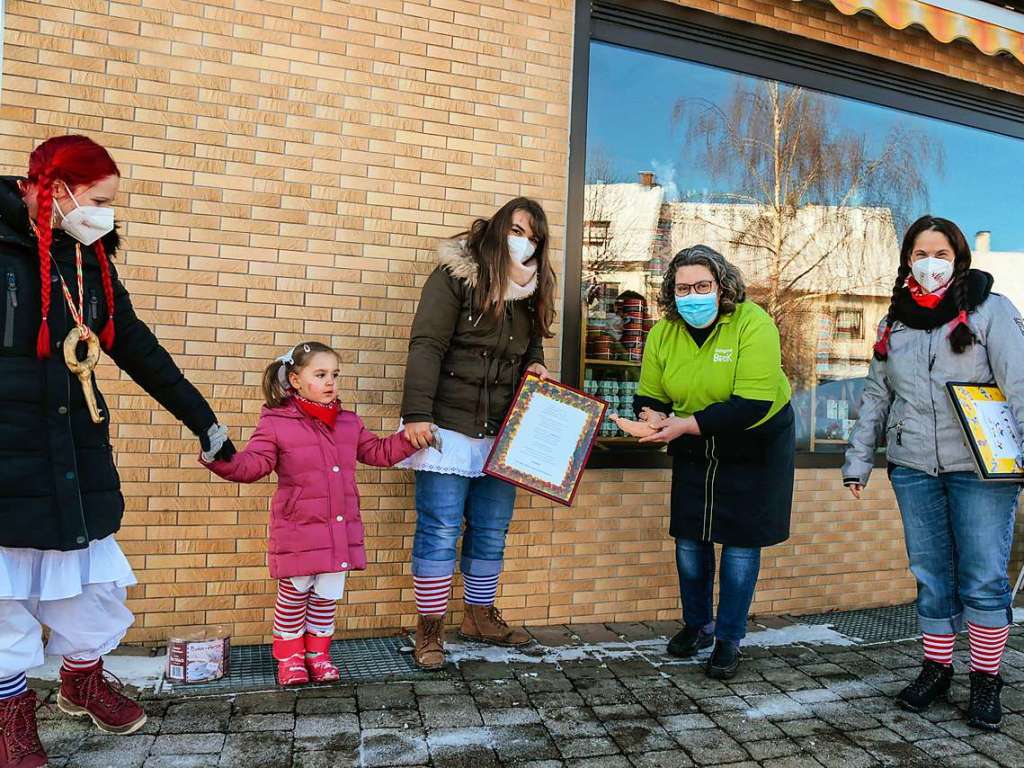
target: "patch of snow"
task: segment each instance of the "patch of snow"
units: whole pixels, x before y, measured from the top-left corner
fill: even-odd
[[[166,660],[166,656],[109,655],[104,658],[104,668],[114,674],[124,683],[142,690],[159,691],[162,682]],[[61,657],[47,657],[47,661],[42,665],[28,671],[28,677],[34,679],[58,681]]]
[[[1024,607],[1018,607],[1013,609],[1013,619],[1014,623],[1024,623]]]
[[[742,645],[766,648],[793,645],[828,645],[849,646],[857,644],[857,639],[842,634],[833,629],[831,625],[817,625],[796,624],[778,629],[768,629],[748,635]]]

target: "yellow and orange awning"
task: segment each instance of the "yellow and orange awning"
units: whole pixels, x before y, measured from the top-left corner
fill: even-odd
[[[957,11],[918,0],[829,0],[839,11],[849,16],[868,10],[893,28],[902,29],[915,24],[922,27],[938,40],[945,43],[958,39],[968,40],[986,54],[1008,53],[1024,64],[1024,15],[979,3],[972,5],[978,10],[977,17],[971,14],[969,3],[941,2],[942,6],[958,7]],[[1015,16],[1021,16],[1021,21],[1011,18]],[[1009,24],[1002,19],[1013,19]]]

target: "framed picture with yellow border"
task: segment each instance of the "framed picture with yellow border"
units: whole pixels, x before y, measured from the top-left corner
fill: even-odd
[[[984,480],[1024,482],[1024,459],[1021,448],[1021,436],[1015,416],[1003,393],[997,385],[960,382],[950,382],[946,385],[949,396],[963,428],[966,442],[970,448],[976,462],[978,476]]]
[[[484,469],[485,473],[564,505],[571,506],[582,472],[585,467],[607,407],[605,402],[559,382],[527,374],[522,381],[512,406],[498,435]]]

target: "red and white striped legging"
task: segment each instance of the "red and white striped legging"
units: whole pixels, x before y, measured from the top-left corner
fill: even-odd
[[[336,600],[319,597],[311,586],[306,592],[297,589],[290,578],[279,580],[273,627],[273,635],[283,639],[292,639],[307,633],[323,636],[333,635],[335,627],[334,619],[336,606]]]

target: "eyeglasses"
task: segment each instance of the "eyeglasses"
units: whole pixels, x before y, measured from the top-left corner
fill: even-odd
[[[678,283],[675,286],[675,295],[679,297],[684,297],[688,295],[692,292],[699,294],[707,294],[711,293],[715,285],[714,281],[710,280],[704,280],[692,284]]]

